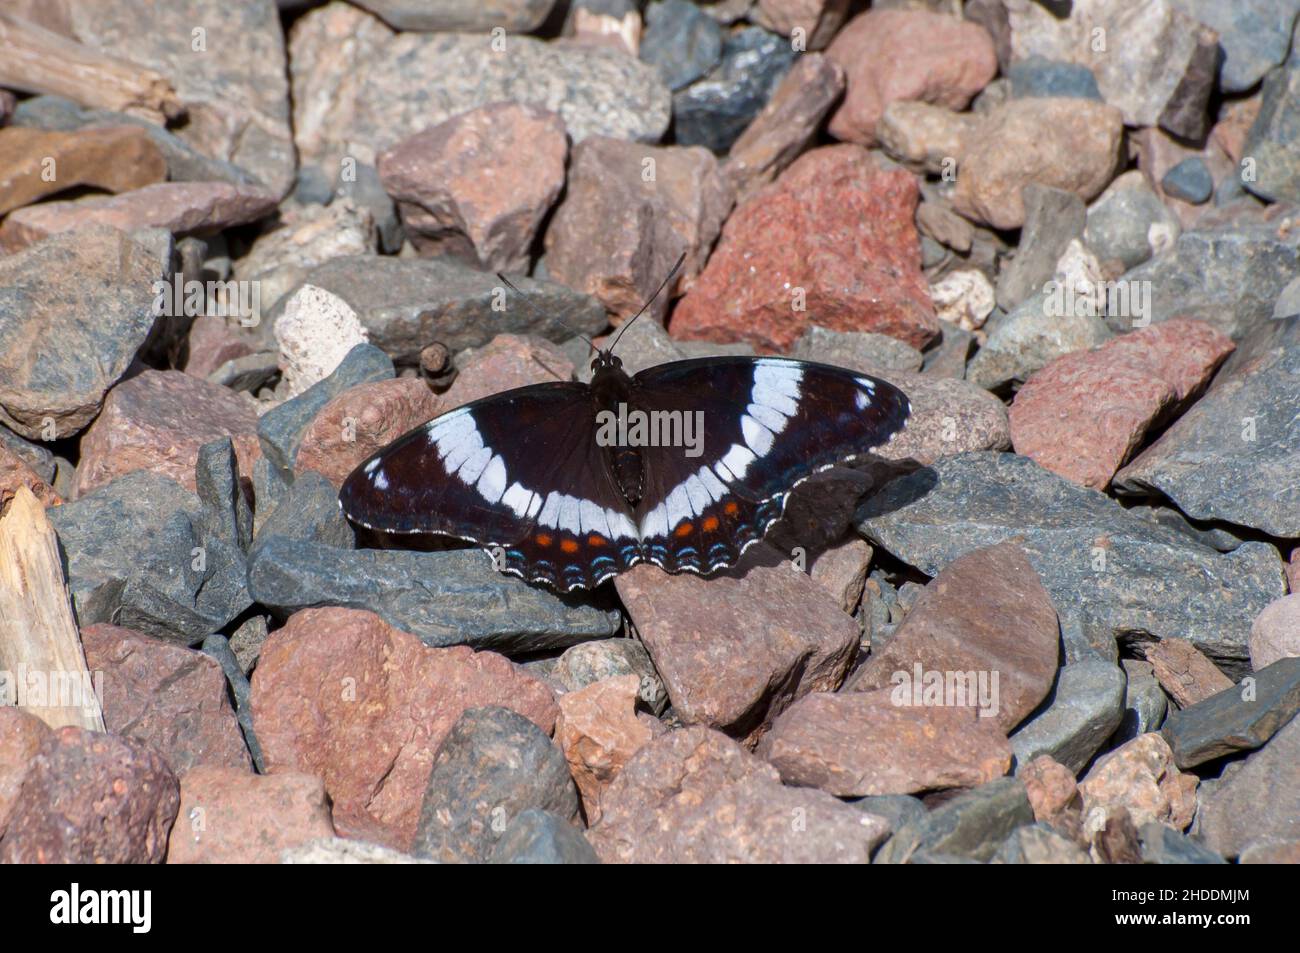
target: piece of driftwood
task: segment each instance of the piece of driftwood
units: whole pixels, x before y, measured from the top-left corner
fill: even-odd
[[[7,12],[0,12],[0,85],[27,92],[59,95],[84,105],[142,117],[161,125],[184,114],[184,108],[169,80],[161,74],[121,59],[105,55],[71,39]]]
[[[1166,638],[1145,645],[1145,657],[1153,666],[1155,676],[1160,684],[1181,708],[1186,708],[1233,686],[1232,680],[1190,642],[1180,638]]]
[[[56,535],[43,506],[26,486],[20,486],[0,519],[0,676],[6,683],[0,691],[4,704],[18,704],[53,728],[72,725],[99,731],[105,730],[96,682],[87,668],[64,579]]]

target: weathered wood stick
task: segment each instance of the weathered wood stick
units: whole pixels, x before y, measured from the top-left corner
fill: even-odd
[[[161,74],[124,60],[102,54],[80,43],[6,12],[0,12],[0,85],[27,92],[59,95],[84,105],[140,116],[161,125],[183,114],[185,109],[168,79]]]
[[[56,535],[42,505],[26,486],[20,486],[0,519],[0,677],[6,682],[0,689],[0,702],[19,705],[54,728],[72,725],[103,732],[104,724],[95,682],[88,670],[64,579]]]

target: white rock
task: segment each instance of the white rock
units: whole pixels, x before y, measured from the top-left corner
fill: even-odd
[[[995,290],[985,275],[979,270],[956,270],[930,286],[930,294],[936,308],[936,316],[971,332],[982,327],[995,306]]]
[[[289,300],[274,329],[280,352],[279,364],[288,389],[287,398],[298,395],[333,372],[353,347],[368,340],[368,336],[355,311],[341,298],[321,288],[308,284],[301,287]]]

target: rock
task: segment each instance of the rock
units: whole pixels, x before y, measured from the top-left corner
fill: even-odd
[[[415,858],[409,855],[378,844],[336,837],[327,837],[283,850],[278,861],[283,864],[352,864],[388,865],[431,864],[435,861]]]
[[[397,378],[360,384],[337,395],[324,406],[304,432],[294,464],[296,473],[314,470],[322,474],[336,487],[340,487],[352,470],[370,456],[409,431],[438,415],[441,408],[439,399],[420,378]]]
[[[887,370],[877,370],[873,372],[904,390],[912,404],[912,412],[905,429],[886,444],[872,453],[879,458],[894,461],[928,464],[945,457],[976,450],[1001,450],[1011,448],[1010,431],[1005,408],[997,398],[969,382]]]
[[[144,228],[161,228],[178,235],[213,233],[262,218],[276,207],[274,194],[260,188],[219,182],[201,183],[172,182],[151,185],[115,196],[86,198],[74,201],[50,201],[20,209],[9,214],[0,228],[0,246],[12,253],[58,233],[106,224],[127,232]]]
[[[1292,864],[1300,862],[1300,840],[1287,840],[1271,842],[1258,842],[1253,844],[1241,853],[1238,863],[1245,864]]]
[[[972,787],[1002,776],[1010,766],[1010,750],[1003,731],[973,708],[940,696],[932,706],[923,703],[907,681],[894,687],[862,692],[836,693],[817,692],[803,697],[780,715],[760,743],[757,753],[778,769],[785,784],[818,788],[840,797],[910,793],[952,787]]]
[[[1150,663],[1131,659],[1122,659],[1121,664],[1127,677],[1124,718],[1111,741],[1116,744],[1131,740],[1141,734],[1159,730],[1168,712],[1168,699],[1153,673],[1153,667]]]
[[[1017,453],[1030,457],[1049,470],[1082,485],[1105,491],[1114,475],[1152,427],[1166,420],[1200,392],[1235,346],[1229,338],[1201,321],[1177,319],[1120,336],[1091,351],[1065,354],[1031,376],[1017,394],[1009,415],[1012,439]]]
[[[57,465],[55,456],[49,449],[20,437],[6,427],[0,426],[0,449],[13,461],[12,465],[27,467],[38,479],[51,484],[55,479]]]
[[[147,746],[133,740],[74,727],[67,727],[45,734],[29,763],[21,788],[12,802],[0,850],[0,862],[10,864],[161,863],[166,853],[168,834],[177,815],[180,786],[162,759]]]
[[[231,652],[235,657],[241,673],[246,676],[250,674],[256,663],[262,645],[268,634],[269,616],[257,615],[250,618],[236,629],[229,639],[228,644]]]
[[[878,852],[873,862],[879,864],[907,863],[919,852],[959,857],[980,861],[989,861],[1003,842],[1016,828],[1032,824],[1034,817],[1024,786],[1015,778],[1000,778],[966,792],[946,802],[923,817],[904,825]]]
[[[974,242],[974,225],[955,213],[947,202],[926,199],[918,208],[916,215],[917,226],[923,237],[923,259],[926,238],[944,247],[938,249],[941,253],[939,260],[946,258],[948,249],[963,253],[969,252]],[[927,269],[933,265],[925,264]]]
[[[1250,656],[1253,670],[1259,671],[1284,658],[1300,656],[1300,591],[1292,583],[1292,594],[1270,603],[1255,619],[1252,625],[1249,643]],[[1292,566],[1297,564],[1293,553]]]
[[[1065,812],[1080,806],[1080,797],[1075,779],[1075,773],[1045,753],[1019,766],[1016,776],[1024,786],[1036,820],[1048,824],[1057,822]]]
[[[596,824],[601,816],[600,801],[602,794],[630,758],[655,735],[649,726],[638,719],[635,710],[641,685],[641,678],[633,673],[600,681],[559,696],[560,713],[555,725],[555,740],[563,752],[582,798],[588,825]]]
[[[1163,736],[1173,750],[1173,757],[1180,768],[1188,768],[1228,755],[1260,748],[1300,711],[1300,658],[1283,658],[1261,669],[1240,686],[1234,686],[1199,702],[1171,713],[1162,731]]]
[[[1130,514],[1099,493],[1072,485],[1018,454],[968,453],[938,460],[932,467],[890,482],[858,511],[858,529],[868,540],[932,577],[966,551],[1014,538],[1025,551],[1059,613],[1067,658],[1115,657],[1114,640],[1184,637],[1235,671],[1245,671],[1247,621],[1281,593],[1281,563],[1272,547],[1248,542],[1225,556],[1183,535]]]
[[[236,706],[236,717],[255,770],[259,773],[265,773],[265,761],[252,722],[252,715],[249,702],[251,689],[248,679],[226,636],[218,632],[205,638],[201,645],[201,651],[216,662],[224,673]]]
[[[1180,200],[1199,205],[1209,200],[1214,190],[1214,181],[1210,171],[1199,157],[1190,157],[1175,165],[1161,180],[1162,189],[1168,195]]]
[[[670,123],[670,94],[651,67],[619,52],[549,43],[513,34],[498,36],[487,33],[393,33],[375,18],[338,2],[307,12],[294,23],[289,42],[295,140],[302,161],[333,170],[344,156],[369,164],[377,153],[422,130],[490,103],[511,102],[559,113],[574,143],[595,135],[649,142],[659,141]]]
[[[866,332],[839,332],[812,323],[791,348],[790,356],[802,360],[819,362],[861,371],[883,368],[911,372],[920,371],[923,361],[922,354],[910,345],[890,336]]]
[[[843,91],[845,83],[844,70],[837,64],[819,53],[807,53],[800,56],[776,88],[768,102],[732,145],[722,165],[723,176],[730,182],[737,200],[742,202],[758,189],[774,180],[814,139],[824,119]]]
[[[1166,207],[1148,184],[1140,171],[1134,170],[1120,175],[1088,209],[1086,226],[1083,236],[1085,244],[1094,251],[1102,262],[1117,261],[1126,269],[1130,269],[1171,248],[1181,232],[1177,216]]]
[[[616,589],[657,669],[679,718],[689,724],[703,724],[754,740],[784,707],[808,692],[833,690],[841,683],[859,642],[857,626],[814,581],[777,558],[744,572],[705,579],[691,574],[669,575],[650,565],[636,567],[615,579]]]
[[[989,863],[994,864],[1088,864],[1092,862],[1089,856],[1073,842],[1045,824],[1035,824],[1018,828],[1012,832],[999,848]]]
[[[1099,758],[1078,786],[1084,802],[1084,831],[1094,830],[1094,822],[1104,818],[1110,808],[1120,807],[1126,810],[1134,824],[1161,823],[1180,831],[1189,825],[1195,812],[1198,780],[1195,775],[1181,773],[1174,765],[1174,754],[1159,734],[1150,733],[1139,736]]]
[[[1038,4],[1024,3],[1008,9],[1013,59],[1021,60],[1034,56],[1077,63],[1092,70],[1103,99],[1123,110],[1124,123],[1133,126],[1160,126],[1180,136],[1195,140],[1207,130],[1207,102],[1214,88],[1218,61],[1218,34],[1180,11],[1173,0],[1078,0],[1066,16]],[[1115,38],[1129,36],[1133,41],[1123,44]]]
[[[116,194],[162,181],[166,175],[166,165],[161,153],[143,130],[130,126],[120,126],[74,133],[57,132],[17,127],[0,130],[0,167],[6,169],[0,181],[0,215],[33,203],[46,196],[75,186],[85,186]]]
[[[875,128],[875,135],[886,152],[899,161],[926,172],[944,174],[949,180],[957,172],[959,158],[964,154],[966,139],[980,132],[980,122],[977,116],[958,113],[944,107],[921,101],[898,100],[887,105]]]
[[[1071,241],[1083,237],[1087,214],[1082,198],[1071,192],[1030,182],[1021,190],[1025,207],[1025,222],[1015,256],[1004,265],[998,277],[997,290],[997,305],[1009,312],[1052,279],[1056,272],[1058,263]]]
[[[554,283],[519,277],[512,280],[528,298],[527,305],[519,303],[514,293],[506,294],[497,277],[448,259],[408,259],[379,256],[338,257],[312,270],[305,281],[342,299],[358,316],[371,344],[386,352],[394,362],[417,366],[422,348],[436,340],[453,352],[484,344],[500,332],[537,334],[554,341],[563,341],[576,331],[591,334],[603,329],[608,319],[597,300]]]
[[[1255,174],[1248,178],[1243,171],[1242,184],[1251,192],[1267,200],[1294,203],[1300,200],[1300,154],[1296,149],[1293,130],[1298,117],[1295,100],[1300,84],[1300,64],[1290,64],[1271,72],[1264,80],[1260,110],[1246,137],[1243,150],[1249,161],[1248,169]]]
[[[0,838],[2,838],[10,814],[35,757],[50,731],[43,721],[14,705],[6,704],[0,707]],[[13,686],[6,685],[6,693]]]
[[[1125,678],[1122,670],[1109,662],[1099,659],[1087,659],[1062,666],[1058,675],[1057,683],[1044,708],[1009,737],[1017,764],[1025,764],[1046,753],[1075,773],[1082,770],[1121,723],[1125,694]]]
[[[848,801],[853,806],[888,822],[891,832],[897,830],[907,823],[923,816],[927,813],[926,805],[919,798],[907,795],[881,795],[861,798]]]
[[[995,307],[995,292],[992,285],[979,269],[964,269],[951,272],[943,278],[931,285],[930,292],[939,319],[971,331],[981,328]]]
[[[832,330],[884,332],[920,349],[938,335],[933,308],[920,268],[918,240],[913,219],[917,193],[914,178],[900,170],[885,171],[859,146],[841,145],[813,150],[798,159],[773,184],[760,191],[732,214],[702,276],[677,307],[670,327],[674,337],[719,341],[743,340],[765,349],[786,351],[812,321]]]
[[[1234,355],[1224,364],[1209,391],[1133,461],[1115,475],[1115,487],[1123,492],[1146,495],[1151,489],[1162,493],[1189,517],[1251,527],[1280,538],[1300,537],[1300,488],[1285,477],[1300,465],[1300,430],[1291,424],[1300,396],[1300,317],[1265,324],[1240,343]]]
[[[604,863],[661,863],[865,863],[888,830],[888,821],[842,803],[822,791],[784,787],[775,769],[716,731],[700,726],[670,732],[646,745],[629,762],[602,797],[603,820],[590,830],[587,837]]]
[[[974,334],[957,326],[941,321],[942,337],[941,341],[926,352],[922,370],[922,375],[936,379],[964,380],[967,360],[975,340]],[[1009,424],[1006,433],[1006,446],[1010,447]],[[978,401],[979,397],[972,392],[971,401]]]
[[[368,342],[368,335],[351,306],[336,295],[310,284],[303,284],[289,297],[281,315],[274,323],[275,336],[280,352],[279,362],[286,384],[288,397],[295,397],[331,375],[354,347]]]
[[[563,755],[545,732],[526,716],[501,706],[465,708],[440,743],[429,777],[412,846],[412,853],[447,863],[482,862],[490,858],[501,837],[515,817],[527,810],[549,811],[571,822],[578,816],[579,799]]]
[[[173,864],[277,863],[282,853],[334,835],[325,788],[320,779],[309,774],[286,772],[262,777],[233,767],[199,766],[185,775],[181,782],[180,812],[169,839],[167,862]]]
[[[1040,56],[1032,56],[1011,65],[1007,72],[1013,98],[1039,97],[1062,98],[1078,98],[1104,101],[1092,70],[1079,64],[1046,59]]]
[[[101,701],[107,729],[148,745],[161,754],[177,777],[201,765],[249,771],[251,763],[226,692],[226,679],[218,665],[200,653],[112,625],[98,624],[83,627],[81,635],[88,670],[102,674],[104,689]]]
[[[195,317],[186,336],[186,354],[183,369],[186,373],[201,379],[206,379],[228,363],[255,353],[255,343],[249,336],[230,324],[224,317],[203,314]]]
[[[720,26],[696,5],[680,0],[658,0],[647,7],[645,15],[645,29],[639,48],[640,60],[653,65],[670,90],[676,90],[686,86],[708,73],[720,61],[723,40]]]
[[[444,413],[473,401],[512,389],[540,383],[573,380],[575,367],[562,350],[544,339],[523,335],[499,334],[483,347],[464,350],[457,357],[458,373],[454,383],[442,396],[439,412]]]
[[[873,146],[877,123],[891,101],[918,100],[960,111],[997,73],[997,62],[992,39],[980,25],[941,14],[918,10],[872,10],[855,16],[834,38],[825,55],[845,69],[848,85],[843,103],[831,118],[829,132],[839,139]]]
[[[1240,93],[1248,91],[1272,68],[1286,59],[1299,4],[1292,0],[1283,0],[1279,3],[1266,0],[1248,0],[1229,10],[1211,0],[1173,0],[1175,8],[1218,32],[1223,55],[1218,74],[1219,87],[1226,93]]]
[[[0,358],[0,423],[26,438],[48,440],[71,436],[86,426],[98,413],[105,393],[121,378],[154,327],[153,286],[170,275],[152,251],[113,228],[101,227],[53,238],[18,253],[0,257],[0,286],[11,289],[0,306],[0,337],[10,344]],[[88,313],[96,316],[94,321],[83,320]]]
[[[513,33],[531,33],[545,22],[554,4],[554,0],[490,0],[484,3],[467,4],[453,0],[436,0],[432,3],[407,0],[363,0],[358,5],[379,16],[394,30],[444,32],[486,32],[498,27]]]
[[[1156,823],[1149,823],[1141,826],[1139,833],[1141,848],[1142,864],[1225,864],[1226,860],[1193,840],[1183,836],[1167,825]]]
[[[586,839],[572,823],[543,810],[528,809],[516,815],[497,842],[489,862],[495,864],[599,864],[599,859]]]
[[[496,103],[457,116],[403,140],[378,156],[377,169],[385,190],[400,206],[407,235],[422,255],[450,254],[488,271],[528,273],[531,250],[541,224],[564,185],[567,148],[564,124],[555,113],[513,103]]]
[[[1067,191],[1088,202],[1101,193],[1118,171],[1124,119],[1113,105],[1071,98],[1030,98],[1009,101],[993,110],[980,122],[979,135],[966,137],[952,200],[956,210],[979,222],[1003,229],[1020,227],[1027,219],[1022,189],[1031,182]]]
[[[77,470],[76,495],[82,498],[125,474],[144,469],[171,478],[191,491],[195,489],[195,467],[201,445],[228,436],[233,442],[243,477],[249,478],[260,450],[257,438],[258,418],[254,408],[232,391],[177,371],[146,370],[114,387],[106,397],[102,411],[81,441],[81,460]]]
[[[334,805],[334,823],[341,833],[365,831],[388,845],[406,849],[414,835],[435,754],[464,710],[489,705],[508,705],[550,732],[557,712],[551,690],[496,654],[463,648],[431,649],[369,612],[332,607],[298,612],[264,644],[252,684],[252,710],[269,772],[296,770],[320,775]]]
[[[1267,844],[1271,841],[1300,839],[1300,739],[1300,719],[1293,719],[1262,748],[1245,758],[1238,768],[1223,777],[1206,793],[1202,792],[1196,827],[1193,831],[1208,848],[1227,858],[1239,857],[1254,845]]]
[[[62,502],[61,498],[48,483],[39,476],[18,454],[11,451],[6,443],[0,441],[0,507],[5,506],[16,493],[19,487],[25,486],[44,506],[58,505]],[[13,440],[22,440],[14,436]]]
[[[627,319],[650,301],[647,314],[662,323],[672,297],[691,285],[702,269],[734,199],[714,157],[703,148],[653,147],[596,136],[575,147],[565,197],[546,230],[546,268],[553,279],[599,301],[618,318]],[[659,297],[649,301],[683,252],[688,257],[676,277]]]
[[[228,438],[219,438],[200,447],[195,468],[196,492],[203,506],[205,526],[214,534],[245,551],[252,541],[253,513],[238,472],[238,461],[233,442]]]
[[[843,24],[849,4],[844,0],[759,0],[752,14],[757,23],[768,29],[802,43],[801,49],[812,50],[823,49]]]
[[[518,578],[493,571],[487,554],[473,550],[419,551],[362,549],[354,552],[317,541],[270,536],[251,552],[248,581],[255,600],[283,615],[320,605],[339,605],[372,611],[433,647],[467,645],[519,654],[565,647],[586,639],[611,637],[620,630],[621,620],[617,612],[563,599],[549,590],[529,586]]]
[[[1168,637],[1146,644],[1144,648],[1146,660],[1152,664],[1155,677],[1180,707],[1189,707],[1233,686],[1232,680],[1190,642],[1177,637]]]
[[[222,537],[211,525],[203,503],[173,480],[151,471],[134,471],[83,498],[48,511],[64,552],[66,581],[80,626],[109,622],[174,643],[193,644],[224,627],[248,608],[251,601],[246,585],[247,568],[238,541]]]
[[[668,696],[644,646],[638,640],[627,638],[613,638],[579,643],[569,648],[556,660],[551,678],[567,692],[577,692],[598,682],[633,675],[638,678],[637,700],[658,716],[668,704]]]
[[[811,578],[834,597],[846,613],[852,614],[860,602],[873,552],[869,544],[859,538],[852,538],[842,543],[834,545],[817,556],[809,570]]]
[[[720,62],[710,74],[673,94],[672,109],[675,142],[680,146],[702,146],[716,153],[727,152],[772,97],[776,88],[797,57],[788,40],[756,27],[743,27],[724,36]]]

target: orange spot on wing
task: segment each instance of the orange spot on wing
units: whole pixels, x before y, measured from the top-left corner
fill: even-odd
[[[718,518],[714,516],[710,516],[705,518],[702,524],[703,528],[706,532],[711,532],[717,529],[719,524]]]
[[[565,553],[576,553],[579,548],[579,544],[574,540],[566,539],[561,541],[560,546]]]
[[[544,547],[551,545],[552,539],[550,535],[542,533],[544,534],[539,534],[535,537],[538,544]]]
[[[694,529],[692,522],[686,521],[679,525],[674,532],[677,537],[687,537]]]
[[[724,505],[724,510],[727,515],[733,516],[738,512],[739,506],[734,502],[729,502]]]
[[[606,545],[606,540],[598,534],[593,534],[589,536],[587,541],[589,546],[597,547]]]

